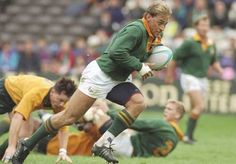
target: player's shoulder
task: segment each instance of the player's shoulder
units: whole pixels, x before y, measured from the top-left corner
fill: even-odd
[[[131,30],[135,32],[140,32],[145,31],[145,29],[141,20],[136,20],[134,21],[133,21],[127,24],[123,29],[127,30]]]
[[[184,41],[184,43],[188,44],[192,44],[196,43],[196,40],[192,37],[188,37],[190,38],[186,38]]]

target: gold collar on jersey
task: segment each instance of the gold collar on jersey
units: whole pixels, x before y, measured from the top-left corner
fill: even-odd
[[[184,135],[182,131],[176,122],[172,121],[169,122],[171,125],[175,130],[178,136],[179,140],[183,140]]]
[[[200,35],[196,33],[193,37],[193,38],[195,41],[199,41],[201,44],[202,49],[206,50],[208,47],[209,46],[213,44],[213,41],[210,39],[203,39]]]

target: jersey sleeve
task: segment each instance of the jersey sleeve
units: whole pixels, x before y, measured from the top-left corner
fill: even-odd
[[[15,113],[16,112],[20,113],[24,118],[26,120],[28,119],[30,114],[36,107],[40,105],[42,101],[42,97],[39,93],[37,89],[34,89],[29,92],[25,94],[19,103],[15,108],[13,112]]]
[[[161,157],[166,156],[174,149],[174,144],[172,140],[166,139],[168,140],[163,141],[165,142],[160,142],[160,143],[157,147],[153,149],[153,155],[156,156],[163,156]]]
[[[142,64],[139,60],[139,59],[134,56],[131,56],[129,52],[130,52],[135,48],[142,37],[143,35],[141,29],[135,26],[127,26],[129,27],[125,27],[114,39],[115,39],[113,43],[108,51],[108,53],[110,56],[112,60],[113,60],[119,65],[124,68],[131,70],[135,70],[139,71],[141,69],[142,65]]]

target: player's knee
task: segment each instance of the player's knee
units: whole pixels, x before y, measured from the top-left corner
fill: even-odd
[[[199,111],[197,112],[202,113],[204,111],[205,107],[206,106],[202,103],[203,104],[199,103],[198,106],[197,104],[195,108]]]
[[[126,106],[127,108],[131,107],[136,109],[137,111],[142,112],[146,107],[145,99],[144,99],[143,95],[139,94],[133,94],[135,95],[131,96],[130,100],[127,102],[127,106]]]

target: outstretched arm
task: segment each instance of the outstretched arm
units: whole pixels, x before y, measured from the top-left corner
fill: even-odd
[[[60,149],[59,150],[59,156],[56,162],[57,163],[62,160],[66,161],[70,163],[72,163],[72,161],[68,155],[67,154],[67,146],[69,133],[68,130],[59,130],[58,134],[59,142]]]
[[[18,142],[19,133],[22,123],[24,122],[23,117],[20,113],[16,112],[13,115],[11,122],[9,134],[9,138],[8,147],[5,152],[4,156],[2,160],[3,160],[3,162],[7,163],[11,158],[15,152],[16,148],[17,140]]]

